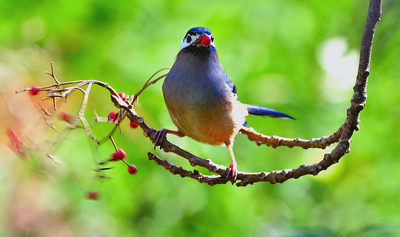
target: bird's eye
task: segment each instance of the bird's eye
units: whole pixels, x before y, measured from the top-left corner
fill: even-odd
[[[186,41],[188,43],[190,43],[192,39],[191,40],[191,36],[188,35]]]
[[[211,41],[213,42],[214,41],[214,37],[212,35],[211,37]]]

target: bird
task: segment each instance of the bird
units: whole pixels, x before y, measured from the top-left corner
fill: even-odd
[[[237,176],[237,163],[233,151],[234,138],[241,128],[247,127],[246,118],[249,114],[254,115],[293,119],[294,118],[284,113],[268,108],[256,105],[242,104],[237,98],[237,89],[232,81],[223,68],[219,60],[214,41],[214,37],[211,31],[205,27],[195,27],[187,31],[181,43],[181,46],[174,63],[164,80],[162,90],[165,103],[171,119],[178,130],[161,129],[155,133],[155,146],[160,145],[167,134],[173,134],[181,137],[186,136],[191,138],[199,142],[214,145],[225,145],[229,150],[231,161],[227,175],[227,178],[231,177],[232,184],[236,182]]]

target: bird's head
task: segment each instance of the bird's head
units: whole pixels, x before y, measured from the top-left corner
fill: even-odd
[[[188,47],[195,47],[199,48],[200,47],[204,47],[208,48],[211,47],[215,47],[214,42],[214,38],[211,31],[208,28],[204,27],[196,27],[189,30],[182,41],[180,49],[181,50]]]

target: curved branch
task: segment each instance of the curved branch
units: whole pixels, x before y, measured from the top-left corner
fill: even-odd
[[[367,96],[366,89],[368,81],[372,49],[372,45],[377,22],[380,20],[381,12],[381,0],[370,0],[370,4],[361,44],[360,53],[360,58],[357,77],[355,85],[353,88],[354,92],[351,100],[351,104],[347,111],[347,116],[344,129],[341,137],[339,143],[331,153],[324,155],[329,156],[328,160],[332,160],[332,164],[338,162],[342,156],[350,151],[350,145],[352,140],[353,132],[359,130],[360,114],[361,110],[365,107]]]
[[[353,132],[358,130],[360,121],[359,116],[366,103],[367,96],[366,89],[368,79],[373,39],[376,25],[380,18],[381,12],[381,0],[370,0],[368,14],[361,45],[359,68],[350,107],[347,111],[347,117],[345,122],[338,130],[328,137],[324,137],[319,139],[304,140],[300,139],[289,139],[272,136],[272,137],[262,135],[256,132],[252,129],[241,129],[241,132],[247,134],[250,140],[256,141],[258,145],[264,144],[275,147],[284,145],[290,147],[299,146],[305,149],[310,148],[324,148],[329,145],[338,141],[338,145],[333,149],[331,153],[325,154],[323,160],[311,165],[303,165],[295,169],[269,172],[251,173],[238,172],[237,180],[242,180],[235,185],[240,186],[244,186],[261,181],[266,181],[272,183],[282,183],[291,178],[298,178],[307,174],[317,175],[320,171],[325,170],[332,165],[338,162],[344,155],[350,151],[350,145],[352,140]],[[170,143],[166,139],[162,144],[163,151],[172,152],[189,160],[192,166],[199,165],[206,168],[212,172],[219,174],[219,178],[212,178],[213,181],[208,181],[207,176],[192,172],[188,176],[196,179],[201,183],[205,182],[211,185],[218,183],[225,183],[229,181],[226,177],[227,171],[226,167],[214,164],[211,160],[202,159],[191,154]],[[149,154],[149,158],[154,160],[171,172],[175,174],[179,173],[183,177],[188,172],[179,167],[174,166],[166,162],[164,162],[153,154]],[[138,123],[145,132],[146,135],[154,142],[155,138],[154,136],[155,130],[147,126],[142,119],[136,115],[132,115],[128,112],[129,119]]]
[[[170,163],[167,161],[161,159],[153,153],[149,152],[148,154],[149,160],[154,160],[157,164],[162,166],[173,174],[178,174],[182,177],[189,177],[197,180],[201,183],[206,183],[212,186],[212,185],[217,184],[223,184],[227,182],[226,178],[222,176],[209,176],[201,174],[200,172],[196,170],[192,171],[189,171]]]
[[[312,148],[317,148],[324,149],[334,143],[338,142],[341,136],[345,126],[345,123],[334,132],[334,133],[327,137],[318,138],[314,138],[310,140],[306,140],[299,138],[290,139],[277,136],[268,136],[258,133],[252,128],[247,128],[243,127],[240,132],[247,135],[249,140],[254,141],[259,146],[263,144],[275,148],[279,146],[285,146],[291,148],[295,146],[303,147],[301,148],[305,149]]]
[[[361,44],[360,59],[358,71],[353,95],[350,106],[347,111],[347,117],[345,122],[338,130],[328,137],[316,138],[309,140],[304,140],[299,138],[291,139],[274,136],[266,136],[256,132],[251,128],[243,128],[239,131],[246,134],[250,140],[255,141],[257,145],[263,144],[274,147],[283,146],[291,147],[298,146],[305,149],[312,148],[319,148],[323,149],[332,144],[338,142],[337,146],[333,149],[331,153],[325,154],[322,160],[312,165],[302,165],[295,169],[267,172],[252,173],[238,172],[237,180],[241,181],[235,184],[238,186],[244,186],[262,181],[273,183],[282,183],[291,178],[298,178],[307,174],[317,175],[320,171],[325,170],[332,165],[338,162],[350,149],[353,133],[359,129],[360,113],[365,106],[367,97],[366,88],[368,80],[373,38],[376,25],[379,20],[381,13],[381,0],[370,0],[368,15]],[[75,90],[82,90],[81,86],[89,86],[84,92],[85,96],[79,112],[79,118],[83,118],[83,112],[91,85],[96,84],[105,88],[110,92],[112,101],[117,108],[125,110],[126,114],[130,121],[136,122],[144,132],[144,135],[154,143],[156,139],[156,130],[148,126],[142,117],[139,117],[133,108],[134,102],[138,96],[145,88],[163,78],[165,74],[151,81],[155,74],[149,79],[139,93],[135,95],[131,102],[122,100],[116,91],[106,83],[95,80],[63,82],[60,83],[55,77],[52,65],[52,73],[46,73],[53,77],[57,84],[51,86],[43,87],[40,89],[49,92],[46,98],[65,97]],[[209,176],[201,174],[198,170],[189,171],[161,159],[152,153],[148,153],[149,159],[164,167],[174,174],[179,174],[183,177],[189,177],[197,180],[201,183],[206,183],[210,185],[227,183],[231,180],[227,176],[228,172],[228,168],[224,166],[216,164],[209,159],[203,159],[188,152],[169,142],[165,137],[160,147],[166,152],[172,152],[188,160],[192,166],[201,166],[220,176]],[[85,123],[86,119],[83,123],[86,131],[90,136],[91,132],[87,129],[89,125]],[[78,84],[64,89],[58,89],[62,86],[70,85]],[[31,90],[31,87],[23,90],[24,91]],[[119,121],[125,117],[125,113],[122,117]]]
[[[347,111],[347,117],[343,126],[342,124],[343,130],[338,145],[333,149],[331,153],[325,154],[323,160],[310,166],[303,165],[296,169],[267,173],[249,174],[241,182],[236,185],[241,186],[245,186],[261,180],[273,183],[277,182],[281,183],[292,178],[298,178],[303,175],[309,174],[316,175],[321,171],[340,161],[338,160],[350,151],[350,145],[352,141],[353,132],[359,130],[360,114],[361,110],[365,107],[367,97],[366,90],[368,80],[371,57],[372,46],[376,25],[379,20],[382,13],[381,7],[382,5],[381,0],[370,0],[368,13],[363,35],[360,50],[360,58],[357,76],[355,86],[353,87],[354,93],[352,98],[350,107]]]

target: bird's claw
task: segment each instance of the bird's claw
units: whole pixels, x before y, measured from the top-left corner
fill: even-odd
[[[168,130],[164,128],[163,129],[156,131],[154,137],[155,135],[154,147],[154,151],[158,145],[159,147],[160,145],[160,150],[161,148],[162,143],[165,138],[167,133],[168,133]]]
[[[231,174],[231,182],[233,185],[236,181],[237,177],[237,166],[236,162],[232,161],[229,167],[229,169],[228,173],[226,177],[229,177]]]

